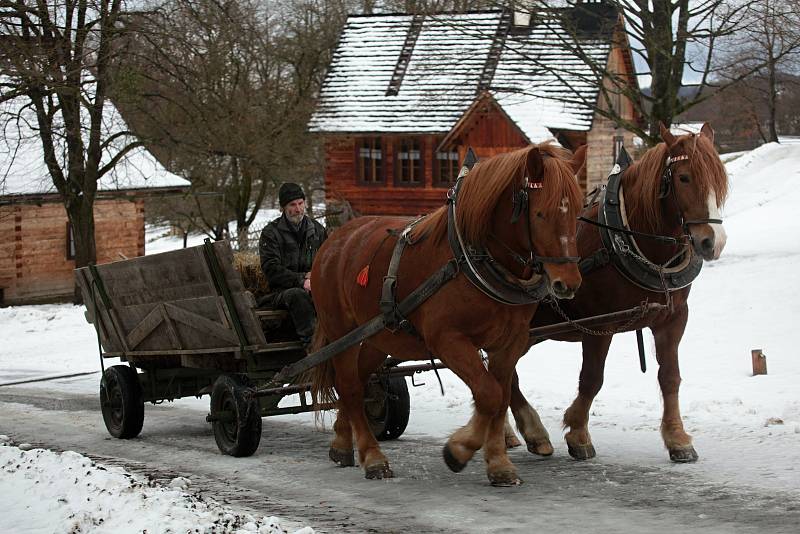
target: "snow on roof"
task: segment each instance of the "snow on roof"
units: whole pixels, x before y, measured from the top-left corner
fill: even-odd
[[[0,105],[0,114],[3,118],[0,134],[0,196],[13,195],[40,195],[57,193],[44,161],[42,144],[35,118],[29,111],[20,108],[20,102],[11,101]],[[98,181],[98,191],[117,191],[183,187],[188,187],[190,182],[167,171],[145,148],[141,147],[132,150],[109,172]],[[105,137],[125,129],[125,124],[115,107],[107,102],[104,117]],[[126,144],[136,140],[132,135],[123,135],[103,152],[101,165],[107,163]],[[56,155],[62,168],[65,168],[65,150],[61,150]],[[7,120],[9,116],[20,116],[19,120]]]
[[[489,58],[494,38],[502,24],[508,24],[509,20],[501,11],[425,16],[397,95],[386,95],[413,19],[413,15],[353,16],[348,19],[322,89],[318,105],[309,125],[310,131],[331,133],[376,132],[448,132],[478,96],[480,79]],[[525,131],[537,138],[545,127],[588,131],[593,115],[592,106],[587,104],[596,102],[598,90],[593,82],[595,75],[585,62],[573,54],[566,53],[560,40],[567,35],[558,19],[541,15],[528,32],[510,31],[504,41],[489,89],[506,112]],[[605,63],[611,48],[610,35],[599,37],[584,38],[583,45],[593,60]]]
[[[694,134],[698,134],[702,128],[705,123],[701,122],[689,122],[685,123],[673,123],[670,127],[670,132],[674,135],[685,135],[689,133]]]
[[[476,86],[492,41],[485,38],[486,33],[493,34],[499,21],[497,12],[427,17],[424,21],[406,70],[404,79],[396,96],[385,96],[413,18],[409,15],[350,17],[344,30],[321,92],[319,104],[310,124],[311,131],[349,132],[354,131],[443,132],[449,130],[474,99]]]

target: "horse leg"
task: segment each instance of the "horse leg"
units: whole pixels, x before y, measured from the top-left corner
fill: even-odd
[[[431,349],[470,389],[473,395],[475,407],[469,422],[451,435],[443,449],[443,454],[446,465],[454,472],[460,472],[472,458],[477,450],[483,446],[490,420],[499,413],[504,416],[503,393],[500,385],[484,366],[475,347],[460,333],[442,333],[431,345]],[[499,436],[503,436],[501,424]]]
[[[578,461],[593,458],[596,454],[588,429],[589,412],[594,398],[602,387],[604,375],[604,367],[611,341],[613,336],[596,336],[584,335],[582,340],[583,356],[582,368],[580,374],[578,395],[566,411],[563,420],[564,427],[569,429],[565,436],[569,454]]]
[[[344,411],[340,409],[337,414],[337,417],[333,425],[334,435],[329,451],[329,458],[335,463],[341,467],[349,467],[355,465],[353,442],[353,434],[350,422],[346,416]]]
[[[506,418],[503,429],[506,447],[509,449],[514,448],[521,446],[521,443],[515,433],[509,419],[508,412]],[[484,351],[480,350],[479,353],[481,353],[482,360],[484,361],[484,365],[488,370],[488,356],[484,357]],[[516,371],[515,374],[516,377]]]
[[[656,355],[659,366],[658,377],[663,399],[663,413],[661,427],[661,432],[664,443],[669,452],[670,458],[673,462],[682,463],[694,462],[698,459],[698,455],[693,446],[691,436],[685,432],[679,408],[679,388],[681,380],[678,359],[678,346],[683,335],[688,317],[688,307],[684,306],[676,309],[669,321],[651,329],[655,338]]]
[[[510,407],[518,429],[522,435],[527,445],[529,452],[543,456],[548,456],[552,455],[554,450],[547,431],[544,427],[538,414],[534,408],[530,405],[519,389],[519,379],[516,371],[514,370],[511,390]]]
[[[339,398],[339,409],[344,418],[331,447],[332,451],[346,442],[345,429],[341,428],[345,421],[349,421],[353,439],[358,450],[359,463],[364,468],[366,478],[371,479],[391,478],[393,474],[386,458],[383,454],[369,426],[364,409],[364,387],[369,377],[386,355],[365,344],[360,347],[352,347],[333,360],[335,368],[335,385]]]
[[[510,398],[515,365],[521,355],[521,351],[510,351],[504,354],[493,353],[489,359],[489,371],[501,386],[502,390],[502,402],[501,409],[491,417],[486,431],[484,447],[484,455],[487,466],[487,476],[493,486],[507,486],[520,485],[522,481],[517,474],[516,469],[508,456],[504,428],[507,423],[507,415]],[[509,355],[519,353],[518,357],[510,357]]]
[[[506,447],[509,449],[518,447],[522,444],[516,435],[510,422],[509,418],[507,413],[506,418],[504,425],[504,435]]]

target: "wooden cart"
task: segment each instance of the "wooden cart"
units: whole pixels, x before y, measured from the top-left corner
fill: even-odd
[[[184,397],[210,395],[210,412],[206,420],[211,422],[218,447],[223,453],[235,456],[248,456],[254,453],[260,442],[263,416],[306,412],[315,409],[306,397],[310,384],[288,382],[276,388],[272,380],[278,371],[306,356],[302,343],[292,339],[293,329],[284,311],[257,309],[253,296],[243,285],[240,273],[233,267],[233,256],[228,242],[207,242],[203,245],[107,264],[76,269],[76,275],[87,308],[86,319],[95,326],[100,346],[102,374],[100,389],[101,408],[106,427],[112,436],[125,439],[137,436],[143,427],[145,402],[159,403]],[[405,376],[419,371],[419,365],[406,368],[388,368],[370,379],[366,410],[377,439],[394,439],[404,433],[411,407]],[[104,368],[106,358],[118,358],[127,364]],[[297,395],[298,402],[288,406],[279,404],[284,397]],[[253,394],[266,384],[271,386],[266,394]]]

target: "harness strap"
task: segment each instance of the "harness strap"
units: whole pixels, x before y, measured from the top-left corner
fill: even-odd
[[[590,272],[601,268],[610,263],[610,256],[609,251],[605,248],[601,248],[589,256],[582,259],[578,265],[581,275],[584,276]]]
[[[602,223],[593,219],[588,218],[584,216],[579,216],[578,220],[612,231],[651,239],[663,242],[669,244],[678,244],[678,240],[673,237],[647,233],[632,230],[628,228],[620,226],[614,226]],[[690,221],[686,224],[694,222],[695,221]]]
[[[284,384],[297,375],[330,359],[347,349],[376,334],[385,328],[384,315],[378,315],[342,337],[300,360],[282,369],[264,388],[268,388]],[[458,263],[455,259],[451,259],[410,294],[398,304],[397,309],[401,316],[406,316],[418,307],[434,294],[437,290],[456,276],[459,271]]]
[[[383,318],[384,326],[391,331],[395,331],[399,328],[413,335],[417,335],[416,331],[411,323],[399,313],[396,298],[397,275],[399,267],[400,260],[405,247],[408,243],[407,232],[404,230],[398,239],[393,251],[392,255],[386,275],[383,280],[382,291],[379,307]]]

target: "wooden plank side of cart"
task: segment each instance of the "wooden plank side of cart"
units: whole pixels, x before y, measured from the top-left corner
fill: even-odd
[[[221,284],[215,281],[214,271],[205,254],[203,245],[112,263],[77,269],[76,274],[87,309],[87,320],[97,325],[105,357],[122,357],[132,362],[157,364],[157,359],[169,356],[191,363],[200,355],[227,355],[240,358],[242,350],[279,350],[276,346],[267,344],[252,296],[243,286],[240,275],[233,266],[232,252],[227,241],[211,244],[220,272]],[[234,321],[238,319],[241,326],[238,333]],[[229,291],[229,300],[225,298],[224,289]]]

